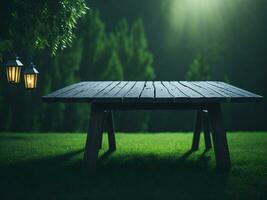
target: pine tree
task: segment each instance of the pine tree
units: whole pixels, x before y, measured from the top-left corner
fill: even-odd
[[[106,44],[107,38],[104,24],[100,17],[99,11],[90,11],[83,19],[80,28],[80,32],[79,36],[83,39],[83,50],[81,63],[80,68],[80,76],[81,80],[98,80],[105,69],[105,65],[101,63],[104,52],[105,54]]]
[[[210,68],[208,64],[207,63],[206,59],[202,55],[198,55],[193,61],[191,65],[190,65],[185,78],[187,79],[185,80],[197,81],[201,81],[201,80],[205,81],[210,79]]]
[[[5,80],[1,79],[0,92],[1,93],[0,100],[1,115],[0,128],[3,131],[78,131],[84,130],[87,124],[89,109],[88,105],[60,104],[45,104],[41,102],[41,96],[63,87],[80,81],[89,80],[149,80],[154,77],[153,64],[153,55],[148,51],[146,38],[142,21],[139,19],[130,27],[126,20],[122,20],[113,32],[108,33],[98,11],[91,11],[82,19],[77,38],[73,42],[72,47],[66,49],[51,57],[51,52],[48,48],[41,51],[37,51],[29,46],[19,54],[28,60],[33,58],[40,73],[38,84],[38,88],[32,93],[28,93],[24,90],[20,88],[11,94]],[[126,114],[115,120],[122,122],[118,128],[132,131],[145,129],[148,120],[148,116],[141,113],[137,113],[132,115]],[[24,43],[28,43],[25,38]],[[131,124],[127,123],[131,119]],[[27,65],[29,63],[23,62]],[[11,99],[10,95],[13,95]]]
[[[146,37],[144,29],[143,21],[139,18],[134,23],[131,30],[130,36],[132,39],[133,44],[134,52],[131,62],[131,68],[134,69],[132,73],[134,77],[138,77],[138,79],[145,80],[150,80],[154,78],[155,76],[153,68],[153,56],[148,50],[148,46]]]
[[[152,54],[148,50],[148,46],[147,42],[144,28],[143,23],[141,19],[137,19],[130,28],[126,20],[124,18],[118,25],[115,30],[116,44],[117,51],[123,68],[124,76],[124,80],[150,80],[155,77],[153,67],[153,58]],[[130,113],[121,113],[116,115],[116,120],[117,118],[119,129],[126,131],[135,131],[146,130],[149,119],[149,113],[133,112]],[[131,123],[127,122],[131,121]]]
[[[148,50],[148,46],[144,29],[143,21],[140,18],[135,21],[130,29],[127,22],[124,18],[118,25],[115,30],[115,34],[117,42],[117,49],[124,71],[124,76],[126,80],[152,80],[155,76],[153,66],[153,56]]]

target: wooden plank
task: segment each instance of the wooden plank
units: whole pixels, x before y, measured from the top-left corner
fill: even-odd
[[[163,82],[158,81],[154,81],[156,82],[152,82],[154,83],[155,93],[155,101],[168,102],[173,102],[174,100],[174,99],[173,95],[170,94],[168,90],[162,83]]]
[[[117,102],[115,103],[122,102],[123,100],[122,96],[127,92],[123,92],[121,93],[121,91],[128,83],[129,82],[125,81],[118,82],[118,84],[116,85],[117,82],[115,81],[112,84],[99,93],[94,96],[93,95],[93,99],[96,103],[96,101],[100,103],[113,102],[111,103]],[[119,92],[120,94],[123,94],[123,95],[118,96]]]
[[[223,82],[219,82],[212,81],[208,82],[208,83],[217,87],[236,94],[241,96],[242,97],[247,97],[258,98],[262,98],[262,97],[258,95],[242,89],[225,83]]]
[[[122,98],[122,100],[124,96],[133,88],[136,83],[136,81],[127,81],[127,84],[122,88],[121,89],[119,92],[114,95],[114,98]]]
[[[203,96],[207,98],[215,98],[222,97],[220,96],[216,93],[208,90],[204,88],[194,85],[192,82],[184,81],[180,81],[181,84],[189,88],[190,88],[196,92],[197,92]]]
[[[144,88],[140,96],[140,100],[143,101],[153,101],[155,97],[155,90],[154,85],[152,81],[146,81]]]
[[[250,97],[262,98],[262,96],[256,94],[240,88],[226,83],[224,82],[216,82],[214,83],[218,83],[222,85],[225,85],[226,87],[234,89],[246,94],[252,96]]]
[[[98,83],[98,85],[94,87],[90,87],[86,90],[85,90],[82,92],[72,97],[72,98],[76,99],[75,98],[79,99],[77,98],[91,98],[95,95],[103,90],[107,87],[112,84],[112,81],[103,81],[102,83],[101,81],[99,85]]]
[[[125,82],[125,81],[120,82],[104,81],[92,81],[88,82],[83,82],[71,85],[56,91],[48,95],[43,97],[43,100],[47,102],[101,102],[105,103],[122,102],[133,102],[138,101],[153,102],[157,101],[158,103],[163,102],[191,103],[217,102],[232,101],[238,102],[259,100],[263,98],[260,96],[222,82],[214,82],[210,81],[206,82],[202,81],[198,82],[189,82],[183,81],[179,82],[175,81],[154,82],[150,81]]]
[[[226,133],[223,123],[223,120],[221,108],[220,104],[214,104],[213,106],[212,104],[208,110],[210,118],[212,128],[213,142],[215,154],[215,156],[217,168],[222,169],[229,169],[229,168],[231,164],[229,151]]]
[[[209,82],[205,81],[198,81],[200,82],[196,82],[196,84],[200,84],[204,87],[208,88],[214,91],[214,92],[221,93],[219,94],[223,95],[228,98],[238,98],[241,96],[239,95],[238,95],[230,91],[225,90],[210,84]]]
[[[196,81],[192,81],[194,82],[190,82],[196,86],[206,90],[215,94],[219,96],[217,97],[230,98],[232,97],[227,94],[223,93],[218,90],[211,89],[211,88],[206,85],[205,86],[205,82]]]
[[[109,88],[106,88],[105,90],[91,98],[94,102],[105,103],[118,103],[123,102],[123,99],[124,97],[127,93],[135,84],[135,82],[131,81],[132,82],[122,81],[114,87],[110,89],[110,87],[115,86],[114,85],[114,83],[109,86]],[[111,90],[107,92],[107,89],[109,89]],[[90,100],[89,98],[88,100]]]
[[[102,83],[100,82],[87,82],[87,83],[81,86],[79,86],[75,88],[74,89],[59,95],[57,96],[60,98],[66,98],[64,97],[68,98],[68,97],[72,98],[76,95],[78,95],[83,92],[88,90],[89,89],[93,87],[95,87],[100,84]]]
[[[55,97],[59,95],[72,90],[79,86],[81,86],[87,83],[88,82],[79,82],[81,83],[76,83],[69,86],[67,86],[58,90],[55,91],[51,93],[46,96],[43,97]]]
[[[187,96],[191,98],[204,98],[204,96],[188,87],[185,86],[176,81],[172,81],[174,82],[170,82],[170,84],[174,85],[177,89]]]
[[[141,102],[134,100],[136,101],[132,101],[120,103],[110,103],[108,102],[103,104],[103,106],[105,109],[106,110],[205,110],[208,108],[208,104],[205,102],[192,102],[179,102],[167,103],[160,102],[156,103],[146,102],[139,103]]]
[[[234,90],[231,89],[224,86],[220,84],[218,84],[212,81],[208,81],[207,83],[215,87],[225,91],[225,92],[229,92],[233,93],[238,96],[241,97],[246,98],[244,97],[249,97],[249,95],[244,94],[241,92]]]
[[[123,100],[124,95],[126,95],[129,90],[133,87],[136,82],[134,81],[122,81],[111,90],[107,93],[102,96],[101,99],[105,100],[114,101],[118,102],[118,100]]]
[[[112,89],[108,92],[103,95],[102,98],[112,98],[118,93],[122,90],[127,83],[127,81],[122,81],[118,84]]]
[[[94,95],[93,98],[105,98],[107,94],[113,92],[111,91],[116,90],[116,88],[120,83],[120,81],[112,81],[112,83],[106,87],[105,88]]]
[[[144,88],[145,82],[146,81],[139,81],[141,82],[136,82],[136,83],[123,98],[123,102],[124,101],[139,100],[139,98]]]
[[[172,84],[170,83],[172,82],[167,81],[163,81],[162,83],[166,88],[171,95],[175,98],[188,98],[188,96],[183,93],[176,87]]]

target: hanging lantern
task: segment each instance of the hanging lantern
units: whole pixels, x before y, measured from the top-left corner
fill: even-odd
[[[24,70],[24,76],[25,88],[28,89],[35,89],[37,86],[38,74],[40,73],[36,70],[35,66],[36,67],[33,63],[30,63],[30,66]]]
[[[15,60],[11,60],[7,62],[6,66],[6,70],[7,78],[8,83],[15,84],[19,83],[20,81],[20,79],[21,69],[23,65],[18,59],[18,58],[17,56]]]

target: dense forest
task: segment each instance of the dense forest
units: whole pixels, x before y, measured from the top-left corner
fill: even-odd
[[[22,34],[15,34],[7,41],[3,31],[0,35],[0,59],[3,66],[13,53],[19,55],[22,62],[27,66],[31,60],[36,64],[41,75],[36,91],[26,91],[22,84],[18,86],[8,85],[6,81],[4,66],[0,71],[0,131],[82,131],[86,130],[90,107],[86,104],[46,104],[41,102],[41,96],[72,83],[88,80],[223,80],[266,96],[267,92],[265,85],[267,85],[266,69],[267,59],[266,35],[267,3],[262,0],[249,1],[229,0],[221,1],[217,0],[210,4],[202,10],[182,0],[170,0],[166,1],[156,0],[137,1],[133,0],[116,0],[112,1],[98,0],[93,0],[86,3],[90,9],[85,9],[82,0],[75,4],[66,5],[76,9],[69,23],[69,29],[59,30],[58,26],[52,27],[51,19],[45,17],[48,27],[42,27],[39,36],[51,29],[49,37],[37,37],[29,35],[23,26],[16,24],[15,29],[7,20],[2,21],[2,27],[6,27],[12,32],[18,31]],[[189,113],[181,111],[175,112],[157,112],[153,115],[149,112],[115,112],[116,128],[123,131],[160,131],[191,130],[193,122],[193,112]],[[263,104],[244,104],[226,105],[224,114],[227,128],[233,130],[266,130],[266,117],[267,104],[266,99]],[[54,9],[52,16],[67,17]],[[1,7],[1,15],[8,13],[8,9]],[[62,37],[53,40],[55,32]],[[70,33],[66,36],[60,33]],[[44,17],[41,12],[40,20]],[[202,0],[207,3],[211,0]],[[32,9],[27,7],[23,9]]]

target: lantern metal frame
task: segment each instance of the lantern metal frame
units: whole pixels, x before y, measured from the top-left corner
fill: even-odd
[[[36,89],[37,86],[38,76],[39,73],[35,67],[37,67],[31,62],[29,67],[26,68],[23,73],[24,77],[24,80],[25,88],[31,90]]]
[[[6,65],[6,74],[8,83],[14,84],[18,84],[20,82],[21,70],[23,66],[22,62],[20,61],[18,57],[17,56],[15,60],[9,60]]]

